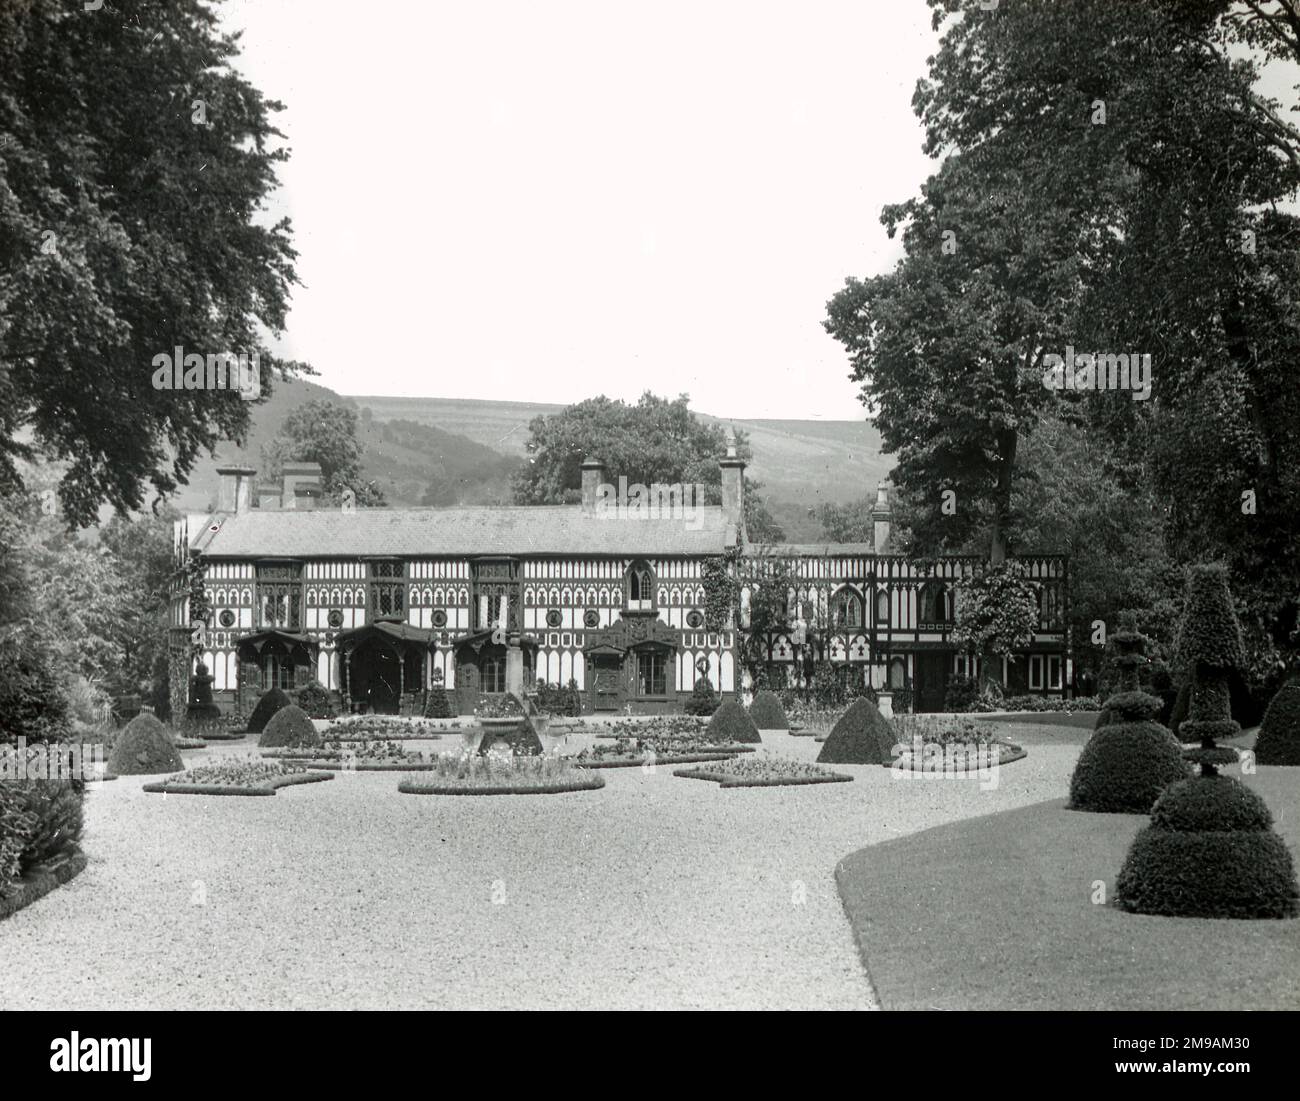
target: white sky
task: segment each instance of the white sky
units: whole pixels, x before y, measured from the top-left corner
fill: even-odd
[[[727,417],[862,418],[842,348],[821,329],[826,302],[848,276],[886,271],[901,253],[877,222],[881,205],[911,197],[930,169],[909,99],[935,43],[923,0],[656,0],[652,3],[617,0],[232,0],[218,9],[229,27],[245,29],[241,67],[265,94],[287,104],[277,121],[292,148],[277,206],[293,217],[300,278],[281,351],[314,364],[322,383],[346,394],[417,395],[570,402],[600,393],[633,400],[646,388],[667,396],[688,392],[697,410]]]

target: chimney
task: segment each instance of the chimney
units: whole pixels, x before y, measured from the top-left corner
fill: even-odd
[[[279,510],[282,506],[282,489],[280,483],[266,483],[259,487],[257,492],[258,508],[265,510]]]
[[[239,465],[217,467],[219,479],[218,510],[227,513],[244,513],[251,507],[253,482],[256,472],[255,468]]]
[[[878,484],[876,501],[871,512],[873,524],[873,549],[876,554],[887,553],[891,529],[890,482],[886,480]]]
[[[604,463],[600,460],[592,458],[586,458],[581,465],[582,477],[582,508],[584,515],[595,515],[598,492],[599,487],[605,480],[605,470]]]
[[[294,486],[295,501],[292,507],[299,511],[312,511],[317,508],[322,492],[321,486],[315,482],[300,482]]]
[[[721,476],[721,492],[724,520],[729,527],[734,527],[737,533],[737,538],[743,541],[744,535],[744,492],[743,488],[745,463],[738,458],[734,430],[729,427],[727,431],[727,445],[726,457],[720,460]]]
[[[281,508],[292,509],[298,507],[295,490],[298,485],[308,483],[320,484],[322,480],[322,470],[320,464],[315,462],[285,462],[282,468],[282,487]]]

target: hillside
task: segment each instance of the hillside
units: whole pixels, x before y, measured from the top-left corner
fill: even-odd
[[[349,405],[359,412],[365,476],[379,481],[391,504],[438,505],[508,502],[510,475],[522,458],[530,420],[562,410],[562,405],[504,401],[342,395],[307,380],[278,384],[272,399],[256,408],[247,446],[221,445],[217,459],[201,463],[175,502],[182,509],[203,509],[216,498],[216,466],[231,461],[261,466],[261,446],[273,437],[288,413],[308,400],[328,400]],[[820,539],[821,528],[810,512],[823,502],[843,503],[873,494],[877,483],[886,476],[891,464],[880,452],[879,434],[868,421],[735,419],[728,422],[749,435],[755,458],[746,474],[761,483],[769,507],[792,541]],[[702,420],[717,421],[721,418],[699,413]]]

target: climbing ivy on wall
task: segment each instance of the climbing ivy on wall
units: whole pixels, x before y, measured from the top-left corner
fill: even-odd
[[[721,631],[727,628],[733,615],[737,610],[740,588],[737,572],[738,552],[732,549],[723,555],[705,559],[701,567],[702,582],[705,593],[705,626],[710,631]]]

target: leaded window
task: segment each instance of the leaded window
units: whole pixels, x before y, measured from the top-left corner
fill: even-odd
[[[256,568],[258,599],[258,628],[299,631],[302,625],[301,612],[302,600],[301,563],[259,564]]]
[[[375,617],[388,616],[401,616],[405,615],[406,595],[406,580],[405,565],[403,561],[386,560],[369,562],[371,616]]]
[[[656,651],[642,651],[637,654],[637,676],[638,694],[642,696],[663,696],[667,694],[666,679],[666,664],[665,655]]]

